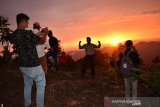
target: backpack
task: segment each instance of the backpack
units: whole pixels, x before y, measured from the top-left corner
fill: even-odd
[[[120,70],[124,78],[127,78],[135,76],[134,75],[132,71],[133,68],[134,70],[135,66],[136,65],[134,65],[132,60],[129,56],[130,53],[134,51],[129,51],[127,54],[123,53],[123,55],[120,66]]]

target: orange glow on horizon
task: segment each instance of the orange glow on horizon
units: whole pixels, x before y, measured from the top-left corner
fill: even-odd
[[[121,43],[120,39],[115,38],[114,40],[113,38],[112,45],[116,46],[120,43]]]
[[[117,33],[107,34],[103,36],[98,36],[94,37],[96,36],[91,37],[92,41],[91,42],[97,45],[98,45],[98,41],[100,41],[102,45],[102,47],[109,46],[113,47],[118,46],[119,43],[123,43],[122,44],[127,40],[129,40],[129,39],[134,41],[135,39],[136,41],[136,36],[139,34],[133,33],[125,33],[119,32],[121,33]],[[76,40],[73,42],[62,43],[62,48],[64,48],[66,50],[73,50],[78,49],[78,45],[79,41],[81,41],[81,45],[85,44],[86,43],[86,39],[85,37],[83,38],[81,40],[81,38],[78,40]]]

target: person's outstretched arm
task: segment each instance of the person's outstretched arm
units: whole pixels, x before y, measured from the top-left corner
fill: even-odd
[[[46,28],[48,27],[44,28],[39,32],[35,34],[41,37],[41,41],[37,44],[41,45],[45,43],[47,38],[48,32],[48,28]]]
[[[101,46],[101,44],[99,40],[98,42],[98,48],[102,47]]]
[[[98,45],[94,44],[92,44],[94,48],[100,48],[101,46],[100,40],[99,42],[98,40]]]
[[[79,49],[83,49],[83,47],[81,45],[81,41],[79,41]]]

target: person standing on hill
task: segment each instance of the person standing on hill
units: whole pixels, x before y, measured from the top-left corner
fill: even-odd
[[[85,44],[81,46],[81,41],[79,41],[79,49],[85,49],[85,55],[86,53],[84,64],[83,63],[82,75],[83,79],[85,77],[86,69],[87,69],[87,65],[89,64],[91,71],[91,76],[93,80],[95,77],[94,61],[94,49],[96,48],[100,48],[101,46],[101,44],[99,40],[98,43],[99,43],[98,46],[94,44],[91,43],[91,38],[89,37],[86,38],[87,44]]]
[[[45,49],[43,48],[45,48],[49,49],[50,47],[48,40],[45,40],[47,41],[43,44],[38,44],[36,47],[38,55],[39,61],[42,66],[43,70],[44,70],[45,74],[47,74],[47,70],[48,70],[46,57],[45,53]],[[36,23],[33,23],[33,31],[35,34],[39,32],[41,27],[39,23],[38,22],[34,22]]]
[[[41,31],[35,34],[30,30],[25,30],[28,26],[29,17],[25,14],[21,13],[19,14],[18,14],[16,18],[17,24],[17,28],[13,33],[11,43],[12,41],[14,45],[18,54],[19,60],[19,67],[21,72],[22,72],[24,80],[24,103],[25,107],[30,107],[31,105],[31,93],[33,82],[34,79],[36,83],[36,86],[37,90],[36,95],[36,101],[37,107],[44,107],[44,97],[45,87],[46,83],[45,74],[41,65],[40,65],[36,48],[37,43],[38,44],[44,44],[48,33],[48,28],[42,29],[45,31],[43,32]]]
[[[54,60],[54,66],[57,72],[58,70],[58,42],[57,38],[53,36],[53,34],[51,30],[50,29],[48,34],[49,38],[49,44],[51,48],[52,54],[52,56]]]
[[[125,88],[125,95],[127,99],[130,99],[130,94],[131,94],[130,90],[132,89],[132,97],[136,99],[137,95],[137,87],[138,81],[137,77],[139,74],[138,70],[139,71],[137,68],[140,66],[140,59],[138,53],[133,46],[133,42],[131,40],[127,40],[125,43],[126,49],[125,48],[124,52],[119,55],[121,57],[118,59],[121,59],[117,62],[119,62],[118,65],[122,74],[124,78]]]

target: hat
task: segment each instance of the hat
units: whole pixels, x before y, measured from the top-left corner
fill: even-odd
[[[39,23],[38,22],[34,22],[33,25],[35,25],[39,27],[41,27]]]

